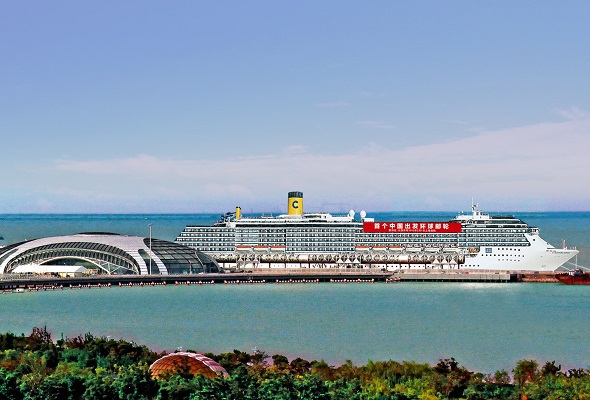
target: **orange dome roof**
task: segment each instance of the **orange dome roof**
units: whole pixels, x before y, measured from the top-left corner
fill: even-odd
[[[173,374],[176,372],[187,372],[193,375],[204,375],[208,377],[215,377],[220,375],[229,376],[223,367],[213,360],[201,354],[188,352],[175,352],[162,357],[151,364],[150,369],[154,378],[159,378],[160,375],[167,372]]]

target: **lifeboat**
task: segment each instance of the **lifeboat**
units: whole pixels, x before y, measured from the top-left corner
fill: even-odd
[[[274,246],[270,246],[270,251],[273,252],[285,252],[286,248],[285,246],[281,245],[272,245]]]
[[[372,247],[372,250],[376,252],[385,252],[387,249],[387,247],[382,245],[376,245]]]
[[[469,248],[469,253],[478,253],[479,251],[479,249],[475,248]]]
[[[246,245],[237,245],[236,247],[236,251],[239,252],[244,253],[251,252],[252,250],[252,246]]]
[[[370,250],[370,246],[366,245],[356,245],[355,248],[356,251],[359,252],[363,252],[363,253],[371,251]]]
[[[424,251],[431,253],[438,252],[440,249],[440,247],[434,246],[426,246],[424,249]]]
[[[411,252],[418,252],[422,250],[422,247],[417,245],[410,245],[406,247],[406,251]]]
[[[444,252],[455,253],[459,251],[458,247],[456,246],[445,246],[443,249]]]
[[[255,245],[257,246],[253,246],[254,253],[255,252],[260,253],[264,252],[268,252],[269,248],[269,246],[259,245]]]
[[[403,249],[403,247],[399,245],[390,245],[388,248],[390,252],[401,252]]]

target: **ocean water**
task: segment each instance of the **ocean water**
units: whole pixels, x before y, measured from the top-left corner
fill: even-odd
[[[441,358],[455,357],[459,363],[472,370],[488,373],[501,369],[511,371],[520,359],[535,359],[541,363],[554,360],[565,368],[590,368],[590,287],[555,284],[515,283],[462,283],[280,284],[132,287],[31,292],[0,295],[1,315],[0,330],[28,334],[34,326],[47,326],[54,338],[71,337],[89,332],[95,335],[132,340],[154,349],[171,351],[178,349],[219,353],[238,349],[244,351],[262,350],[271,355],[279,353],[291,358],[299,356],[309,360],[322,359],[335,366],[351,359],[358,366],[370,360],[409,360],[434,364]]]
[[[492,373],[499,369],[511,370],[519,359],[535,359],[542,363],[554,360],[565,367],[590,367],[590,286],[575,287],[559,284],[419,283],[379,284],[216,285],[87,289],[0,295],[0,331],[29,334],[34,326],[47,326],[56,339],[63,335],[70,337],[88,332],[98,335],[133,340],[157,350],[192,349],[202,352],[249,351],[255,349],[309,359],[323,359],[335,366],[349,359],[362,365],[369,360],[410,360],[434,364],[439,358],[454,357],[463,365],[473,370]],[[85,232],[109,232],[149,236],[148,224],[153,224],[153,237],[173,241],[186,224],[211,224],[219,215],[0,215],[0,236],[4,245],[31,238]],[[581,252],[577,260],[581,265],[590,266],[590,213],[527,213],[516,215],[531,225],[539,227],[543,238],[559,248],[563,238],[568,246],[576,246]],[[374,215],[377,220],[449,220],[454,213],[381,213]]]

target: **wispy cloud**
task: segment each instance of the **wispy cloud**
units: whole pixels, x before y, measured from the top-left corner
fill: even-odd
[[[590,118],[590,112],[581,109],[577,107],[571,107],[568,109],[561,109],[557,108],[552,111],[556,114],[563,118],[570,120],[581,120]]]
[[[400,149],[392,148],[390,144],[371,144],[355,153],[325,155],[301,146],[293,146],[280,153],[260,157],[180,160],[163,159],[147,155],[108,160],[57,160],[52,168],[62,176],[59,186],[75,185],[87,200],[94,189],[98,194],[110,191],[123,198],[152,199],[165,195],[179,202],[198,199],[199,208],[193,211],[220,210],[234,206],[237,197],[262,205],[266,200],[280,198],[289,190],[305,190],[308,199],[317,199],[318,204],[336,198],[360,207],[371,209],[406,209],[457,208],[457,201],[475,197],[488,202],[488,208],[537,209],[557,208],[578,209],[586,207],[590,200],[590,188],[586,185],[590,162],[587,151],[590,146],[590,118],[553,123],[546,123],[494,131],[487,131],[453,141]]]

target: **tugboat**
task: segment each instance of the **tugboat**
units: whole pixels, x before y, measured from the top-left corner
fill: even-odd
[[[577,268],[566,273],[558,274],[555,277],[561,282],[568,285],[590,285],[590,273],[581,271],[583,270]]]

